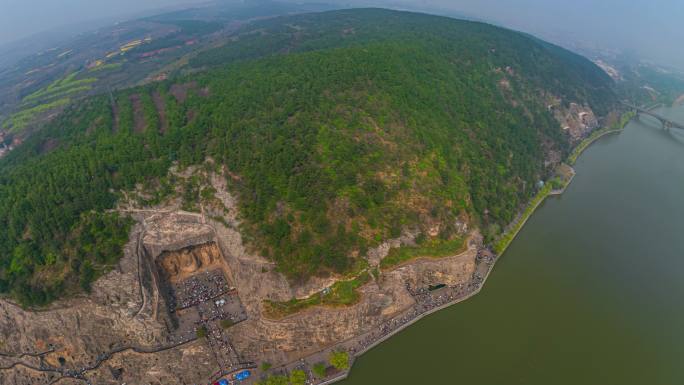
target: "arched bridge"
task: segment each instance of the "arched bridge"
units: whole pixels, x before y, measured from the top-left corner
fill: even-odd
[[[643,107],[638,107],[626,102],[621,103],[626,106],[635,111],[637,115],[642,114],[650,116],[655,118],[659,120],[663,126],[663,127],[667,129],[672,128],[684,129],[684,124],[676,122],[652,111],[653,108],[648,109]]]

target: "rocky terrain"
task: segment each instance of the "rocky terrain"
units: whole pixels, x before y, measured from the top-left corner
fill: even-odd
[[[417,305],[415,295],[407,288],[426,288],[432,285],[465,286],[471,283],[477,271],[476,256],[483,240],[477,232],[471,232],[468,249],[460,255],[437,259],[421,258],[383,272],[360,288],[360,300],[352,306],[310,308],[281,319],[269,319],[263,315],[264,300],[279,301],[308,297],[329,287],[342,277],[314,277],[303,283],[294,284],[278,271],[275,263],[250,250],[243,244],[236,198],[228,190],[232,179],[191,167],[182,171],[173,169],[172,173],[183,180],[199,173],[203,182],[216,190],[212,200],[199,202],[198,213],[183,212],[181,199],[173,198],[156,207],[137,207],[134,199],[123,200],[117,210],[134,218],[136,222],[123,256],[115,268],[96,282],[90,294],[57,302],[47,309],[26,310],[6,300],[0,300],[0,382],[15,384],[85,383],[94,384],[157,384],[206,383],[224,370],[208,340],[197,337],[192,329],[178,325],[183,313],[174,314],[167,292],[169,284],[176,284],[201,272],[219,269],[235,289],[247,317],[223,332],[233,347],[238,364],[255,369],[261,361],[283,367],[336,346],[351,346],[351,341],[381,328],[393,319],[404,317]],[[572,139],[579,139],[599,125],[591,108],[573,103],[564,108],[558,100],[551,100],[549,107]],[[408,231],[399,237],[385,242],[366,253],[369,269],[378,267],[391,248],[412,244],[416,234]],[[455,226],[465,236],[468,224],[459,222]]]
[[[219,368],[208,343],[193,336],[181,336],[173,329],[167,304],[160,290],[160,271],[172,281],[217,266],[222,268],[231,283],[235,285],[248,318],[225,332],[244,362],[269,362],[275,365],[284,365],[364,333],[411,307],[415,301],[406,286],[421,287],[438,283],[452,285],[469,281],[475,269],[475,243],[462,255],[432,260],[423,259],[384,273],[361,288],[361,300],[353,306],[335,308],[323,307],[313,308],[279,320],[266,319],[262,315],[263,299],[279,300],[306,297],[331,285],[338,277],[312,279],[303,285],[291,285],[270,261],[250,252],[245,248],[239,230],[235,200],[228,192],[224,180],[215,175],[211,179],[226,210],[225,221],[221,224],[200,214],[183,212],[173,205],[152,209],[126,209],[138,221],[123,256],[116,268],[97,281],[90,295],[58,302],[48,309],[36,311],[25,310],[5,300],[0,301],[0,331],[2,340],[0,362],[0,383],[23,384],[80,383],[103,384],[161,384],[206,383]],[[376,258],[375,264],[388,253],[390,242],[368,253]],[[394,247],[402,243],[399,239],[394,241]]]
[[[483,238],[491,244],[573,145],[598,126],[617,105],[610,78],[588,61],[559,48],[501,28],[425,15],[367,9],[263,20],[240,32],[238,37],[188,58],[188,72],[176,79],[96,96],[70,108],[39,135],[31,137],[1,161],[0,217],[9,231],[1,241],[0,289],[23,304],[50,307],[30,310],[0,298],[0,384],[168,384],[207,383],[248,368],[259,379],[264,362],[273,366],[271,373],[323,362],[333,350],[343,350],[353,357],[427,314],[477,294],[496,257],[483,247]],[[89,294],[50,302],[81,290]],[[268,312],[275,304],[288,311]],[[338,367],[327,378],[341,374]]]
[[[134,231],[131,243],[117,267],[96,283],[90,295],[57,303],[49,309],[38,311],[24,310],[5,300],[0,301],[0,328],[2,347],[0,383],[15,384],[80,383],[79,376],[96,384],[121,383],[155,383],[172,379],[178,381],[180,369],[178,362],[185,362],[192,355],[193,367],[199,371],[182,370],[187,381],[200,381],[214,367],[205,345],[192,343],[158,353],[144,353],[174,344],[164,323],[155,318],[155,290],[149,286],[149,274],[145,273],[145,262],[138,260],[138,242],[144,227],[138,224]],[[118,350],[123,350],[104,361],[103,355]]]
[[[585,137],[595,129],[599,127],[599,122],[593,110],[588,106],[583,106],[576,103],[571,103],[567,106],[561,106],[560,100],[556,99],[548,106],[553,112],[554,116],[561,126],[563,130],[567,132],[571,141],[575,143]]]

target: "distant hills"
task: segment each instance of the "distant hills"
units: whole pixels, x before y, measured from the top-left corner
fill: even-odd
[[[173,74],[175,69],[166,66],[201,48],[226,39],[245,23],[263,18],[286,14],[327,10],[330,6],[319,4],[291,4],[264,0],[246,2],[234,1],[222,1],[205,4],[201,6],[118,22],[112,19],[72,26],[37,35],[0,48],[0,133],[5,132],[20,138],[41,126],[66,104],[86,96],[153,81]],[[70,76],[77,81],[90,79],[90,87],[82,87],[67,93],[53,93],[50,98],[36,98],[26,101],[27,96],[42,92],[53,83]]]

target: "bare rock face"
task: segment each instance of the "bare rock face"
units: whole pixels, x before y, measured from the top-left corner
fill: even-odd
[[[309,296],[331,286],[339,277],[317,278],[293,287],[276,269],[273,263],[249,251],[242,242],[235,199],[228,192],[225,179],[212,174],[210,179],[223,206],[221,210],[222,220],[216,222],[217,211],[202,206],[202,214],[182,212],[177,206],[154,209],[126,209],[138,222],[118,266],[96,282],[90,295],[59,302],[48,310],[28,311],[0,299],[0,384],[48,384],[60,378],[60,384],[83,383],[73,377],[89,380],[92,384],[205,383],[220,367],[206,339],[179,337],[171,318],[163,282],[178,280],[201,271],[220,267],[236,290],[248,318],[224,331],[237,355],[244,361],[267,361],[277,365],[283,365],[352,339],[411,309],[416,302],[406,286],[419,287],[438,283],[452,285],[469,282],[475,270],[476,239],[472,238],[468,250],[458,256],[436,259],[422,259],[382,274],[360,288],[360,301],[353,306],[312,308],[279,320],[271,320],[261,316],[264,299],[281,301]],[[370,266],[377,266],[390,248],[412,242],[416,234],[407,234],[398,239],[390,241],[370,253]]]
[[[468,281],[475,270],[475,261],[467,253],[457,257],[450,257],[449,260],[445,259],[433,260],[423,260],[418,263],[402,266],[389,274],[400,275],[396,279],[400,281],[409,283],[413,287],[424,287],[441,284],[452,286]]]
[[[275,272],[271,262],[249,252],[244,246],[239,232],[217,223],[214,227],[217,233],[217,240],[231,268],[241,299],[249,314],[249,319],[230,329],[230,336],[236,349],[240,351],[246,359],[257,361],[264,360],[276,365],[291,362],[364,333],[412,307],[415,301],[406,288],[407,282],[415,286],[426,283],[458,284],[468,282],[475,270],[476,245],[480,238],[473,237],[468,251],[458,256],[431,260],[422,260],[382,275],[380,279],[372,281],[361,288],[361,301],[353,306],[336,308],[326,307],[316,307],[279,320],[269,320],[262,316],[263,299],[284,301],[294,298],[306,297],[331,285],[337,278],[312,280],[303,286],[292,287],[281,274]],[[414,233],[406,233],[399,238],[385,242],[368,253],[371,266],[377,266],[387,254],[390,248],[413,243]],[[213,185],[220,192],[220,186]],[[231,202],[224,202],[228,207]],[[465,232],[466,226],[461,224]]]
[[[266,360],[273,363],[288,363],[371,330],[391,318],[411,308],[416,303],[406,288],[407,281],[415,286],[442,283],[451,285],[468,282],[475,269],[474,255],[475,249],[469,251],[458,256],[431,260],[422,260],[414,264],[409,264],[390,272],[383,274],[381,278],[366,285],[361,289],[361,301],[354,306],[338,308],[316,307],[276,321],[266,319],[260,316],[260,307],[253,303],[251,307],[252,313],[250,319],[231,329],[231,338],[236,348],[251,360]],[[238,286],[244,291],[243,284],[238,277]],[[269,281],[261,278],[260,282]]]
[[[560,122],[561,126],[569,135],[572,142],[578,142],[589,134],[599,126],[599,122],[591,108],[587,106],[581,106],[575,103],[570,103],[569,108],[554,108],[554,117]]]
[[[417,235],[418,231],[408,231],[403,233],[401,237],[385,241],[376,247],[367,251],[367,260],[371,266],[376,267],[380,265],[381,260],[387,256],[391,248],[397,248],[403,245],[411,245],[416,243],[414,241]]]
[[[169,343],[165,325],[153,318],[153,313],[146,304],[154,295],[153,290],[145,286],[139,276],[137,248],[137,240],[143,230],[142,225],[136,225],[124,255],[116,268],[94,283],[91,295],[62,301],[45,310],[35,311],[25,310],[5,300],[0,300],[0,353],[0,366],[12,368],[0,371],[0,384],[46,384],[57,378],[65,378],[59,383],[84,383],[76,380],[70,381],[69,377],[85,369],[91,368],[101,361],[105,363],[96,369],[84,372],[86,379],[96,371],[101,380],[93,383],[114,383],[115,377],[102,371],[103,367],[122,359],[117,354],[134,354],[130,348],[143,349],[154,349]],[[121,378],[130,378],[129,383],[141,383],[146,371],[154,365],[163,367],[169,371],[182,365],[179,357],[187,346],[174,353],[179,361],[162,360],[153,353],[145,354],[120,366],[125,367]],[[201,344],[192,348],[208,359],[210,352]],[[103,355],[120,349],[125,351],[113,355],[110,360],[102,361]]]
[[[165,252],[157,258],[157,262],[166,274],[170,281],[176,281],[202,270],[205,270],[221,264],[219,260],[221,256],[218,246],[214,243],[210,243],[191,248],[182,249],[175,251]]]
[[[679,106],[683,104],[684,104],[684,94],[683,94],[678,97],[677,98],[673,103],[673,107]]]

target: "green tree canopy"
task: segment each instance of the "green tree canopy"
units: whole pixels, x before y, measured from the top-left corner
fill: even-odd
[[[347,351],[343,351],[332,352],[329,358],[329,361],[332,366],[339,370],[345,370],[349,368],[349,355]]]
[[[312,370],[315,376],[321,379],[326,377],[326,370],[327,368],[325,363],[324,362],[321,362],[314,364]]]
[[[289,378],[290,384],[291,385],[305,385],[307,378],[306,373],[302,370],[293,370],[290,374]]]
[[[546,104],[551,99],[590,105],[599,113],[606,113],[616,102],[610,78],[588,60],[523,34],[484,24],[410,13],[368,9],[274,18],[248,25],[237,38],[220,47],[203,51],[190,61],[189,67],[209,69],[167,81],[91,97],[77,102],[0,161],[0,293],[10,293],[24,305],[45,304],[63,295],[89,289],[91,282],[118,262],[132,222],[113,211],[123,192],[145,185],[149,204],[158,203],[170,195],[179,194],[186,209],[198,210],[198,202],[213,193],[190,179],[176,190],[168,168],[203,164],[210,157],[215,171],[224,173],[232,193],[237,196],[244,235],[251,247],[277,263],[278,270],[293,280],[304,280],[315,274],[348,273],[369,248],[410,228],[427,232],[427,224],[440,223],[440,237],[447,240],[457,236],[456,222],[465,220],[482,229],[489,240],[514,217],[518,210],[534,193],[534,183],[548,172],[544,162],[550,152],[567,154],[569,142]],[[174,86],[187,90],[185,99],[173,96]]]

